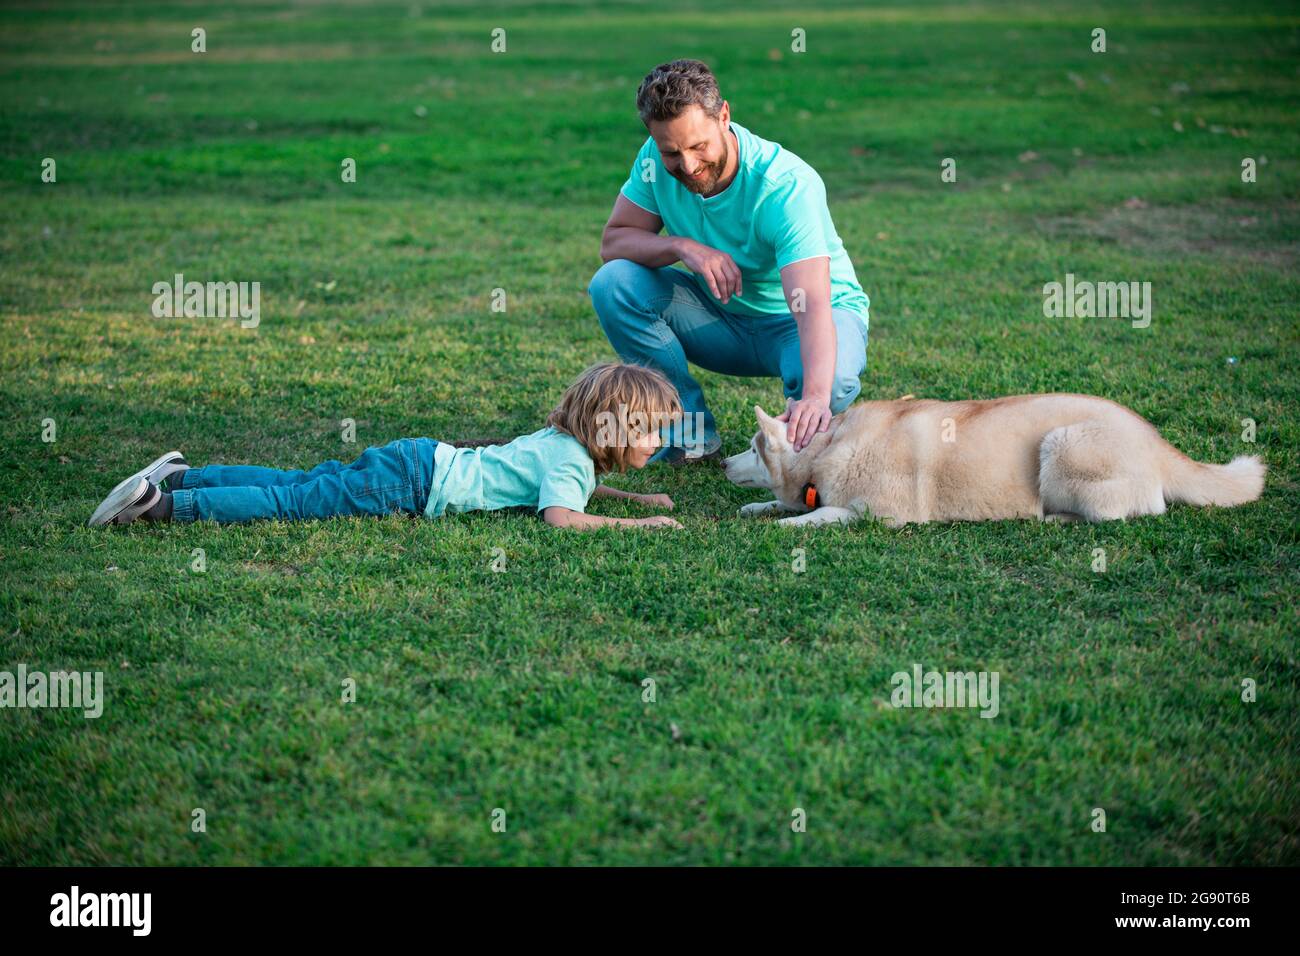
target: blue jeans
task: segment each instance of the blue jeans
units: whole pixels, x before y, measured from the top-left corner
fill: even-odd
[[[698,286],[690,275],[673,267],[652,268],[621,258],[606,262],[594,275],[588,289],[601,324],[611,345],[624,361],[653,367],[663,372],[678,390],[685,413],[703,413],[703,453],[711,452],[720,446],[715,419],[705,403],[700,386],[688,371],[687,360],[707,370],[729,375],[780,377],[786,398],[802,397],[803,368],[797,324],[792,314],[751,317],[730,313]],[[848,310],[832,309],[838,345],[830,405],[833,414],[844,410],[860,393],[859,377],[866,365],[867,332],[862,317]],[[683,444],[675,437],[667,444]]]
[[[422,514],[429,497],[434,471],[434,450],[438,443],[430,438],[407,438],[368,448],[350,465],[331,459],[308,471],[275,469],[256,466],[209,465],[184,471],[168,484],[172,491],[173,521],[211,520],[223,523],[245,522],[260,519],[297,520],[351,515]]]

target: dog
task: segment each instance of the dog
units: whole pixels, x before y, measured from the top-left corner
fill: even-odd
[[[1256,456],[1241,456],[1224,465],[1195,462],[1164,440],[1152,424],[1126,407],[1103,398],[1071,394],[1039,394],[970,401],[899,400],[859,402],[837,416],[798,453],[786,438],[787,426],[755,406],[759,429],[746,452],[724,459],[725,476],[737,486],[772,490],[777,500],[744,505],[741,516],[785,513],[782,524],[809,526],[851,522],[869,515],[896,529],[910,523],[1028,519],[1097,522],[1164,513],[1168,502],[1229,507],[1256,500],[1262,492],[1266,467]]]

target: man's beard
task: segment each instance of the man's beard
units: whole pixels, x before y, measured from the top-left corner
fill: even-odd
[[[721,159],[718,163],[702,164],[700,171],[706,175],[700,179],[692,179],[683,172],[673,172],[674,177],[678,179],[689,191],[699,194],[703,194],[713,190],[726,168],[729,160],[729,148],[728,141],[730,134],[729,129],[723,136],[723,147]]]

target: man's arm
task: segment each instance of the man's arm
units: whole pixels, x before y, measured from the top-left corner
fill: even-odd
[[[600,252],[603,263],[615,259],[626,259],[651,268],[665,267],[679,261],[704,278],[715,297],[725,305],[733,294],[742,294],[741,272],[729,255],[686,237],[658,235],[663,227],[662,218],[631,202],[620,192],[602,234]]]
[[[803,387],[800,401],[790,403],[778,420],[788,422],[787,437],[797,451],[805,447],[815,434],[828,428],[832,416],[830,404],[837,354],[837,335],[831,309],[829,257],[817,256],[791,263],[780,271],[785,296],[798,327],[803,374]]]
[[[620,192],[602,234],[600,249],[601,260],[606,262],[618,258],[627,259],[654,268],[671,265],[680,259],[675,247],[675,237],[659,235],[664,225],[661,218],[630,201]]]

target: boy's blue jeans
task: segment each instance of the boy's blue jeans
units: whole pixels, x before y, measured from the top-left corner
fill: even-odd
[[[655,367],[677,388],[685,414],[702,413],[704,436],[669,436],[666,445],[702,444],[701,453],[710,453],[720,446],[716,423],[705,402],[701,388],[688,369],[688,360],[705,369],[727,375],[780,377],[785,397],[798,399],[803,393],[803,368],[797,324],[792,314],[753,317],[731,314],[700,288],[689,274],[672,267],[650,268],[624,258],[607,261],[594,275],[588,289],[601,324],[612,346],[624,361]],[[830,403],[833,414],[845,410],[861,391],[859,378],[866,364],[867,332],[862,318],[848,310],[832,309],[837,335],[837,359]]]
[[[246,522],[258,519],[296,520],[354,515],[384,515],[397,512],[421,515],[428,501],[434,472],[434,451],[438,441],[428,438],[407,438],[368,448],[350,465],[331,459],[308,471],[275,469],[256,466],[211,465],[188,469],[167,483],[172,491],[173,521],[211,520],[224,523]]]

